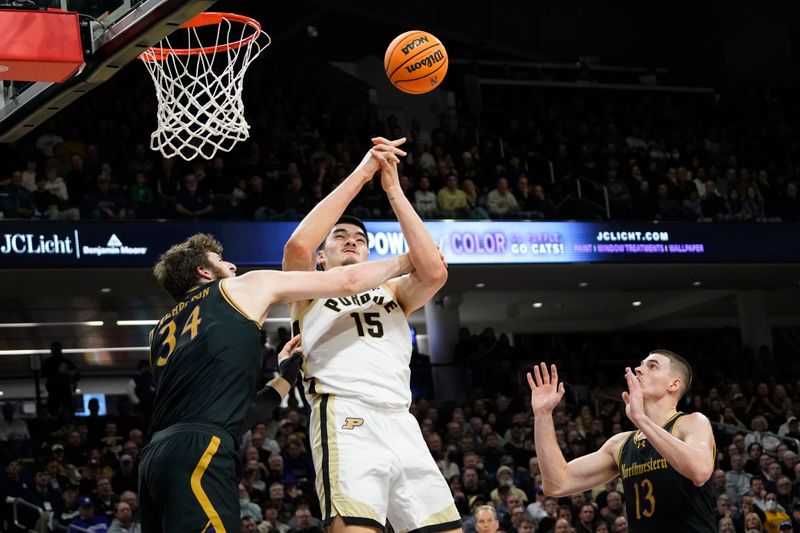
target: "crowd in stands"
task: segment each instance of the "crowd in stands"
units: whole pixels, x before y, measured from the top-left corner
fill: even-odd
[[[795,100],[770,93],[712,98],[581,90],[576,92],[539,89],[486,95],[481,111],[497,132],[489,135],[468,124],[476,117],[454,71],[448,87],[457,94],[459,122],[448,115],[440,117],[438,127],[423,130],[417,121],[401,125],[396,116],[385,116],[362,94],[332,85],[296,84],[281,72],[280,62],[265,63],[248,74],[247,112],[251,126],[251,139],[209,161],[200,159],[189,163],[164,158],[147,147],[156,112],[150,80],[132,67],[12,145],[0,146],[0,210],[5,218],[82,219],[152,218],[298,220],[357,166],[373,136],[407,137],[407,156],[401,165],[402,185],[413,205],[424,218],[494,219],[604,219],[607,213],[578,197],[578,180],[586,200],[591,196],[602,207],[605,186],[612,219],[710,221],[771,221],[800,219],[797,113]],[[368,184],[352,206],[353,214],[372,219],[393,218],[388,202],[377,183]]]
[[[450,485],[466,533],[578,533],[627,532],[625,509],[633,496],[624,494],[619,478],[588,492],[558,499],[543,494],[533,439],[529,391],[521,375],[534,352],[560,364],[562,378],[571,383],[566,397],[554,413],[556,437],[567,460],[597,450],[610,435],[631,429],[620,398],[622,380],[607,379],[600,352],[610,359],[636,361],[643,357],[639,341],[593,340],[552,337],[542,350],[537,336],[517,336],[514,343],[488,328],[476,336],[464,327],[455,351],[468,385],[464,402],[437,402],[417,393],[411,406],[430,451]],[[695,364],[696,381],[680,410],[702,412],[714,423],[718,463],[710,481],[720,532],[763,533],[800,530],[800,466],[797,459],[800,434],[800,384],[789,379],[796,366],[782,350],[762,350],[758,359],[736,345],[709,335],[705,347],[687,341],[684,351]],[[93,404],[88,417],[74,417],[68,407],[51,402],[34,418],[22,419],[14,402],[4,402],[0,424],[0,498],[20,498],[48,512],[44,518],[19,506],[19,520],[40,531],[140,532],[137,492],[138,456],[148,440],[147,419],[153,384],[146,363],[131,380],[128,397],[117,398],[107,416],[99,416]],[[308,411],[294,396],[271,420],[254,426],[243,436],[240,448],[242,467],[239,489],[243,532],[321,533],[322,527],[308,440]],[[713,346],[742,356],[731,372],[715,362]],[[0,529],[15,531],[11,504],[3,504]],[[788,369],[777,376],[771,368]]]

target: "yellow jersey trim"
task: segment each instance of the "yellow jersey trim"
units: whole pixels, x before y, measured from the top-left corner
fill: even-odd
[[[679,411],[660,426],[663,428],[678,417],[682,415],[683,413]],[[637,442],[637,438],[642,435],[641,430],[637,430],[634,436],[634,443]],[[670,431],[670,435],[674,433],[674,424],[673,427]]]
[[[261,330],[262,326],[258,321],[254,319],[239,306],[224,287],[224,282],[227,280],[221,280],[219,284],[220,292],[227,303],[243,316],[252,322]]]
[[[201,479],[209,465],[220,444],[220,437],[213,436],[208,446],[194,470],[191,476],[191,488],[193,493],[203,509],[208,518],[210,523],[218,533],[226,533],[220,517],[210,501],[201,484]]]
[[[629,431],[627,436],[622,442],[618,449],[617,454],[616,462],[618,467],[621,473],[621,456],[625,446],[631,438],[631,437],[636,432]]]

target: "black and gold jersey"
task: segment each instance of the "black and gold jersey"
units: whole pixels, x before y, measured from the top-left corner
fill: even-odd
[[[714,505],[711,493],[711,479],[700,487],[674,469],[638,431],[631,434],[621,446],[619,454],[619,468],[625,494],[627,515],[630,533],[713,533],[717,530],[714,518]],[[673,432],[676,422],[684,413],[679,412],[663,426],[666,431]]]
[[[224,427],[237,437],[240,433],[245,416],[254,399],[263,360],[260,325],[245,314],[227,294],[224,280],[199,285],[188,291],[183,300],[161,319],[151,334],[150,352],[156,390],[151,430],[154,433],[181,422],[202,422]]]

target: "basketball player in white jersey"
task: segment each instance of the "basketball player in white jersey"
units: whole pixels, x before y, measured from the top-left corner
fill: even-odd
[[[459,516],[447,485],[428,450],[416,420],[408,411],[411,402],[410,377],[411,336],[406,316],[425,304],[444,284],[447,278],[446,266],[437,247],[400,187],[397,168],[404,139],[393,141],[375,137],[374,146],[351,175],[308,214],[284,247],[283,270],[331,269],[368,260],[367,229],[359,219],[342,216],[349,203],[377,171],[381,170],[381,182],[405,235],[416,272],[349,298],[331,298],[294,303],[292,307],[294,333],[300,332],[307,359],[303,368],[306,393],[312,405],[310,437],[316,472],[316,482],[325,525],[329,533],[371,533],[384,530],[387,518],[396,532],[425,533],[460,531]]]

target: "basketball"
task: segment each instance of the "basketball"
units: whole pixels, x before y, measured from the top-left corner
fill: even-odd
[[[446,50],[440,40],[430,33],[419,30],[412,30],[397,36],[388,47],[385,54],[384,65],[387,76],[393,85],[402,91],[411,94],[420,94],[428,92],[437,87],[444,78],[448,67],[448,58]]]

